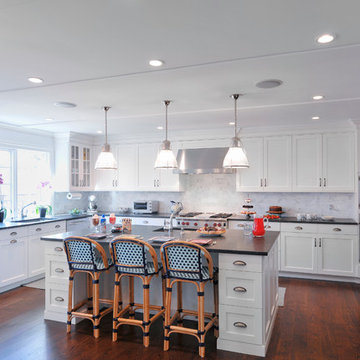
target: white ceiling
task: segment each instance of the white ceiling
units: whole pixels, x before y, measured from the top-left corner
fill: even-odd
[[[155,128],[164,122],[163,99],[174,99],[169,109],[170,131],[224,128],[233,120],[233,102],[228,96],[236,91],[245,94],[239,101],[239,120],[242,127],[304,125],[313,123],[312,116],[318,115],[325,124],[360,118],[360,80],[359,71],[360,49],[360,2],[353,0],[332,1],[324,0],[274,0],[270,1],[256,0],[151,0],[79,0],[75,1],[17,0],[0,0],[0,122],[13,125],[56,132],[69,131],[92,134],[103,128],[103,105],[112,105],[108,115],[110,132],[128,134],[160,132]],[[280,79],[285,83],[280,87],[273,89],[258,89],[255,85],[258,81],[271,78]],[[327,45],[319,45],[315,37],[326,32],[336,33],[336,41]],[[61,109],[52,104],[57,101],[76,102],[77,108]],[[148,61],[155,58],[165,60],[165,66],[156,69],[149,66]],[[26,80],[29,76],[38,76],[44,79],[43,85],[33,85]],[[324,94],[325,100],[315,103],[311,97],[316,94]]]

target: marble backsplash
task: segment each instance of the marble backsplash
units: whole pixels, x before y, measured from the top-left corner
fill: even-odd
[[[133,200],[160,200],[160,212],[169,212],[170,200],[183,202],[185,211],[222,212],[240,213],[246,197],[252,198],[255,211],[259,214],[264,214],[272,204],[282,206],[286,216],[294,216],[298,213],[305,213],[316,214],[320,216],[328,215],[345,218],[358,218],[357,198],[356,194],[348,193],[248,193],[236,192],[235,175],[229,174],[220,175],[181,175],[180,179],[184,192],[122,192],[118,191],[100,192],[83,192],[81,200],[66,200],[66,193],[58,192],[54,194],[54,207],[55,213],[68,213],[72,208],[87,209],[88,195],[96,194],[99,211],[116,211],[121,207],[132,207]]]

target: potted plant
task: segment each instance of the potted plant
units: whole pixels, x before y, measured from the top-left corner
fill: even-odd
[[[50,181],[46,180],[44,181],[40,181],[38,187],[40,194],[39,199],[40,197],[40,203],[41,204],[36,207],[36,213],[39,214],[40,218],[45,218],[47,214],[48,215],[52,214],[52,209],[51,205],[46,204],[46,203],[51,195],[51,191],[52,187],[50,183]]]

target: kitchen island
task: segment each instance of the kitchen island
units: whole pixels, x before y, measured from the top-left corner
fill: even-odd
[[[217,341],[217,348],[225,350],[261,356],[265,356],[276,316],[278,299],[277,241],[280,233],[275,231],[265,233],[264,237],[256,238],[244,235],[243,231],[233,230],[228,230],[224,235],[213,239],[213,243],[205,247],[211,254],[214,260],[214,264],[219,267],[219,337]],[[45,242],[46,276],[46,294],[45,319],[66,322],[68,274],[68,268],[62,242],[67,236],[82,236],[87,235],[67,232],[41,237]],[[169,232],[155,231],[159,228],[147,226],[133,226],[132,234],[140,236],[158,250],[162,244],[149,240],[155,236],[166,236]],[[112,272],[102,275],[101,283],[102,296],[112,298],[114,276]],[[75,278],[74,295],[74,302],[78,301],[86,297],[86,287],[84,279],[80,274]],[[184,308],[196,308],[196,298],[193,287],[189,284],[184,290]],[[156,278],[151,284],[151,303],[156,304],[161,304],[161,280]],[[175,229],[170,236],[186,241],[199,237],[195,231],[186,231],[182,233]],[[209,283],[205,293],[206,311],[213,312],[212,294]],[[98,241],[107,251],[109,244],[116,234],[108,234],[107,238]],[[141,298],[142,290],[135,282],[135,288],[139,292],[134,295]],[[123,286],[124,299],[126,302],[126,282]]]

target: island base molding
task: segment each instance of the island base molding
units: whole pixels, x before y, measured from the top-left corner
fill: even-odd
[[[310,274],[303,273],[285,272],[279,272],[279,277],[286,278],[294,278],[310,280],[332,281],[342,282],[359,283],[360,283],[360,277],[352,277],[334,276],[330,275]]]

